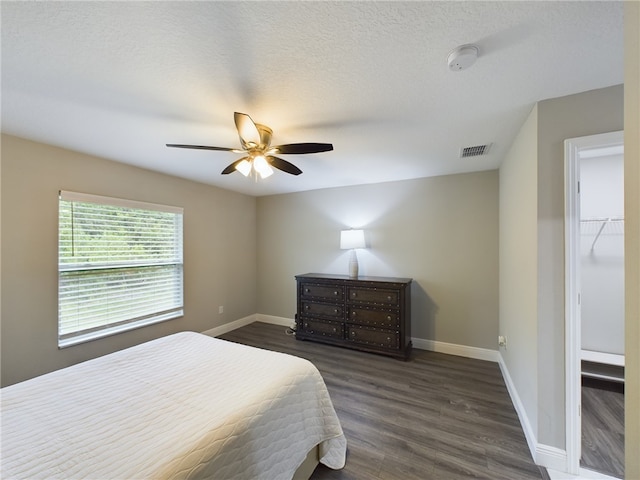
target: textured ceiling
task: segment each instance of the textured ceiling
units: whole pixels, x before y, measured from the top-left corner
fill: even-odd
[[[253,195],[259,195],[432,176],[497,168],[535,101],[617,84],[623,81],[622,2],[298,2],[1,2],[2,42],[2,131],[7,133],[194,180]],[[256,181],[236,173],[221,177],[220,170],[242,155],[226,152],[168,149],[166,142],[239,147],[232,112],[241,111],[273,129],[273,144],[304,142],[333,142],[334,152],[284,157],[305,172],[296,177],[278,171],[268,179]],[[447,55],[456,45],[476,43],[481,51],[477,62],[467,70],[452,72],[447,69]],[[492,143],[487,156],[460,159],[461,147]]]

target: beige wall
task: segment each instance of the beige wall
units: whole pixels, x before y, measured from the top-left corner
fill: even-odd
[[[535,106],[515,139],[500,168],[500,197],[499,208],[500,224],[499,235],[500,277],[499,302],[500,308],[499,333],[507,337],[507,349],[501,349],[501,354],[525,410],[534,435],[537,435],[538,380],[537,367],[538,337],[537,326],[538,278],[537,211],[538,196],[537,185],[537,161],[538,108]]]
[[[339,231],[351,227],[364,228],[371,248],[358,253],[361,275],[410,277],[414,279],[412,290],[412,337],[495,350],[497,345],[498,303],[498,171],[483,172],[350,187],[346,187],[264,197],[259,198],[257,207],[259,252],[258,259],[258,313],[293,318],[296,310],[294,276],[303,272],[347,274],[348,252],[339,249]]]
[[[2,292],[1,340],[2,386],[171,333],[186,330],[202,331],[256,313],[256,202],[255,198],[46,145],[2,135],[2,205],[1,228],[2,269],[1,274]],[[184,207],[184,288],[185,314],[182,318],[61,350],[57,349],[57,196],[60,189]],[[224,306],[224,314],[218,315],[219,305]]]
[[[628,0],[625,4],[625,85],[624,89],[625,123],[625,266],[626,311],[625,318],[625,362],[625,478],[640,478],[640,134],[640,56],[640,2]]]
[[[564,363],[565,359],[564,316],[565,311],[564,294],[565,285],[564,264],[564,139],[623,130],[623,86],[619,85],[539,102],[538,111],[538,264],[538,442],[546,445],[563,448],[565,444],[565,394]]]
[[[539,102],[523,126],[500,170],[500,333],[510,337],[509,346],[502,354],[538,444],[565,450],[565,399],[564,240],[564,139],[621,130],[623,126],[623,89],[621,85]],[[516,249],[519,243],[523,250]]]

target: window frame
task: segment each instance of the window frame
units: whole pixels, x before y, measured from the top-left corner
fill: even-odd
[[[64,348],[154,324],[182,317],[184,313],[184,236],[183,221],[184,209],[180,207],[60,190],[58,198],[58,313],[57,320],[58,348]],[[64,230],[63,219],[69,202],[76,203],[90,204],[99,210],[101,204],[107,211],[111,207],[127,209],[134,215],[140,215],[146,212],[160,212],[173,215],[173,226],[164,229],[174,240],[167,242],[172,253],[169,259],[152,259],[148,253],[134,259],[122,260],[116,252],[105,260],[83,263],[68,263],[69,254],[63,253],[63,243],[70,240],[63,240],[63,234],[71,235],[71,244],[75,245],[80,233],[76,237],[73,225],[76,217],[71,221],[71,232]],[[79,326],[84,321],[85,325],[72,331],[62,323],[69,318],[63,318],[63,288],[67,288],[68,282],[73,281],[84,286],[95,278],[101,284],[100,288],[111,301],[120,299],[119,294],[115,293],[128,280],[124,280],[117,286],[103,286],[110,279],[109,275],[117,275],[124,278],[138,275],[146,280],[160,280],[171,290],[170,308],[161,309],[142,315],[133,313],[138,307],[133,307],[127,313],[133,315],[128,318],[115,320],[107,318],[101,325],[87,326],[90,316],[79,316]],[[153,292],[146,294],[137,294],[138,299],[154,299]],[[98,226],[106,230],[115,224],[107,220]],[[107,253],[111,247],[101,247],[100,253]],[[125,250],[127,257],[129,253],[128,246]],[[153,301],[154,308],[160,308]],[[155,269],[156,273],[148,273]]]

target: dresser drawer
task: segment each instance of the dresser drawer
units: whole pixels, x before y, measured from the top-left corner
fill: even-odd
[[[349,341],[357,344],[370,346],[381,347],[388,349],[398,349],[400,344],[400,336],[398,332],[365,327],[354,325],[347,325],[347,335]]]
[[[309,283],[302,283],[300,289],[300,294],[302,298],[319,298],[335,300],[337,302],[342,302],[344,297],[344,286],[325,285],[321,285]]]
[[[396,290],[391,290],[355,287],[348,287],[348,301],[353,302],[363,302],[375,304],[395,306],[399,306],[399,292]]]
[[[309,319],[305,318],[300,321],[298,328],[304,333],[323,336],[324,337],[343,339],[344,337],[344,330],[343,323],[339,322],[327,321],[316,319]]]
[[[396,330],[400,328],[400,317],[398,311],[390,310],[379,310],[354,307],[349,307],[347,321],[352,324],[356,324],[374,327],[384,328]]]
[[[312,316],[329,317],[339,319],[343,318],[344,309],[342,305],[321,303],[306,301],[301,302],[303,316]]]

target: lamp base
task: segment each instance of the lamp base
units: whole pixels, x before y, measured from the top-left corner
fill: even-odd
[[[358,276],[358,268],[359,270],[357,257],[355,249],[352,249],[350,253],[349,264],[349,277],[352,278],[357,278]]]

